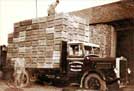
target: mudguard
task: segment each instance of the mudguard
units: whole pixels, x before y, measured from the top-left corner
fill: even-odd
[[[88,74],[92,74],[93,73],[98,74],[101,78],[101,79],[105,81],[106,80],[105,76],[101,71],[97,70],[90,70],[92,71],[88,71],[84,72],[83,76],[81,78],[80,84],[80,88],[84,87],[83,86],[83,82],[86,76],[88,76]]]

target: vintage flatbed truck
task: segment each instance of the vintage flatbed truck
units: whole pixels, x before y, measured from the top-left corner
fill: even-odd
[[[117,83],[121,83],[126,84],[127,80],[127,63],[126,59],[122,58],[118,58],[118,60],[115,59],[117,58],[100,58],[99,55],[97,55],[99,51],[99,45],[88,43],[72,42],[68,42],[62,41],[62,46],[60,66],[59,68],[25,68],[25,72],[22,73],[20,77],[20,83],[16,85],[22,86],[26,86],[32,81],[38,78],[39,79],[42,81],[45,81],[53,84],[54,85],[64,84],[65,85],[74,84],[74,83],[78,85],[82,88],[97,90],[101,90],[103,91],[107,90],[108,85],[116,84],[117,87]]]

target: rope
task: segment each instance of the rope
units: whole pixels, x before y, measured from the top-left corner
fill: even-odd
[[[35,4],[36,8],[36,20],[38,17],[38,4],[37,0],[35,0],[36,6]]]

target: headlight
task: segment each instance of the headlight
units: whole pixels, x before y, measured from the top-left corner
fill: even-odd
[[[128,74],[131,74],[131,71],[129,67],[127,70]]]
[[[117,75],[118,70],[115,68],[114,67],[114,71]]]
[[[90,59],[87,55],[86,59],[89,60]]]

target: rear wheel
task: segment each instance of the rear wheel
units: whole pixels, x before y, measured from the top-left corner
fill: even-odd
[[[15,74],[16,76],[15,81],[15,85],[18,87],[25,87],[29,85],[30,81],[29,76],[27,71],[24,72],[20,74]]]
[[[22,88],[23,87],[25,87],[29,85],[30,81],[29,77],[28,72],[25,71],[21,76],[22,76],[21,79]]]
[[[87,75],[84,81],[84,85],[83,83],[84,88],[93,90],[106,91],[107,87],[106,89],[106,82],[103,80],[102,80],[100,76],[94,73],[93,74],[89,74],[88,77]]]

